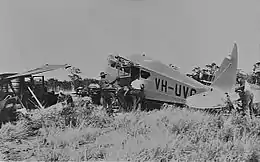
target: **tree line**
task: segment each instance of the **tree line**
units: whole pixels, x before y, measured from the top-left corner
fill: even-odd
[[[89,84],[94,83],[98,83],[98,80],[94,79],[84,78],[86,79],[79,79],[72,81],[66,81],[68,80],[61,81],[57,79],[53,78],[51,78],[45,81],[45,85],[46,85],[49,91],[61,91],[59,90],[66,91],[70,91],[74,89],[77,89],[79,87],[87,87]]]
[[[48,88],[48,90],[52,91],[61,91],[59,90],[66,91],[70,91],[74,89],[75,90],[79,87],[87,87],[89,84],[94,83],[98,84],[99,82],[98,80],[90,78],[84,78],[84,80],[81,76],[81,72],[82,73],[80,69],[75,67],[72,67],[68,76],[69,76],[70,80],[69,81],[63,80],[65,81],[59,81],[58,79],[52,78],[51,78],[46,81],[45,80],[45,84]]]
[[[84,80],[81,76],[82,73],[80,69],[75,67],[72,67],[69,72],[69,76],[70,80],[68,82],[67,80],[61,81],[57,79],[53,78],[51,78],[45,81],[45,85],[47,86],[49,90],[57,91],[61,90],[66,91],[76,90],[79,87],[86,87],[92,83],[98,84],[99,82],[98,80],[89,78],[84,78]],[[192,72],[186,75],[204,84],[206,83],[201,81],[206,81],[210,82],[214,80],[214,76],[215,72],[219,69],[219,66],[214,63],[214,62],[210,64],[206,64],[205,67],[198,67],[200,66],[195,67],[190,71]],[[260,64],[255,63],[253,66],[252,72],[248,74],[246,74],[240,69],[238,69],[237,73],[237,77],[246,77],[249,83],[257,84],[260,85],[260,73],[256,73],[255,70],[258,66],[260,69]]]
[[[192,73],[187,74],[187,76],[191,77],[196,80],[200,82],[205,83],[202,81],[206,81],[211,82],[214,80],[214,76],[216,71],[219,70],[219,66],[214,63],[210,64],[206,64],[204,68],[198,66],[193,68],[191,72]],[[249,83],[254,84],[260,85],[260,70],[258,73],[256,69],[260,69],[260,62],[255,64],[254,64],[251,72],[250,73],[246,73],[241,69],[237,69],[237,79],[240,78],[245,78]]]

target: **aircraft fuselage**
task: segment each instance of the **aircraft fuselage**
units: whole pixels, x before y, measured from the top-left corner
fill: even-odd
[[[170,67],[159,62],[154,62],[157,64],[154,66],[160,66],[164,68],[165,70],[163,71],[167,72],[167,74],[158,72],[154,70],[148,68],[141,65],[139,66],[140,70],[140,77],[144,82],[144,92],[146,97],[145,98],[149,100],[157,101],[162,102],[182,104],[185,104],[185,99],[190,96],[200,93],[205,92],[207,89],[200,84],[200,83],[184,74],[182,74],[178,71],[175,70]],[[106,76],[108,80],[112,81],[113,80],[119,75],[120,76],[125,75],[123,69],[120,70],[115,67],[108,66],[105,73],[109,74]],[[131,74],[129,74],[129,78],[131,78]],[[175,77],[179,79],[175,79],[175,78]],[[188,83],[184,82],[187,81]]]
[[[144,79],[145,83],[145,88],[144,90],[146,98],[152,100],[157,100],[165,102],[175,103],[184,104],[187,97],[206,91],[207,90],[196,88],[195,86],[191,86],[182,82],[178,81],[173,78],[157,73],[158,72],[148,71],[152,74],[151,75],[148,79]]]

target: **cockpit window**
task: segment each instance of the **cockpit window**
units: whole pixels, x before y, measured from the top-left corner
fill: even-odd
[[[146,79],[150,77],[150,73],[145,71],[141,70],[141,78],[142,78]]]

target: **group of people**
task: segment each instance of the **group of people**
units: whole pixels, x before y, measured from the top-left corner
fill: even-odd
[[[106,110],[109,115],[113,115],[113,108],[112,106],[116,99],[117,98],[120,105],[121,111],[137,110],[141,108],[144,100],[144,84],[138,75],[136,79],[130,80],[129,84],[123,85],[120,83],[121,79],[120,77],[117,77],[114,81],[110,82],[109,81],[106,77],[107,73],[101,72],[100,74],[101,80],[100,78],[101,98],[101,102],[103,106]],[[113,92],[109,89],[115,89],[116,93]]]

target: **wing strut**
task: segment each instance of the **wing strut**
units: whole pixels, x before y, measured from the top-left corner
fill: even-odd
[[[37,98],[29,86],[27,87],[30,92],[35,99],[38,104],[42,110],[43,109],[44,109],[42,105]]]

